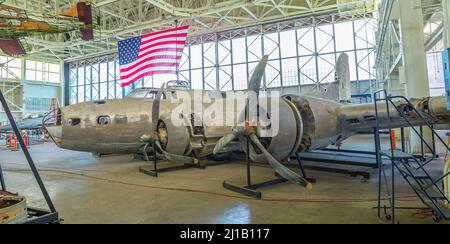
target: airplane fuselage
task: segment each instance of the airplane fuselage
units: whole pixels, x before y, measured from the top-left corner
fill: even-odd
[[[46,128],[57,145],[66,149],[104,154],[124,154],[135,153],[145,145],[141,137],[152,134],[152,99],[144,98],[127,98],[121,99],[81,103],[61,108],[58,126],[47,126]],[[339,143],[357,133],[370,131],[375,127],[374,114],[374,104],[351,105],[341,104],[333,101],[311,96],[286,96],[280,99],[279,114],[280,122],[278,134],[266,140],[266,148],[279,160],[285,160],[295,152],[322,148]],[[196,126],[192,124],[185,126],[172,126],[170,114],[180,106],[181,101],[176,101],[170,97],[178,95],[176,90],[166,93],[166,99],[162,100],[160,111],[161,117],[159,123],[163,122],[164,128],[159,132],[162,143],[169,152],[181,155],[193,155],[200,157],[211,155],[215,145],[220,138],[231,132],[235,124],[227,125],[211,125],[206,122],[207,118],[204,113],[211,104],[205,103],[201,104],[203,108],[192,117],[202,120],[202,126]],[[435,124],[449,124],[450,117],[445,108],[445,97],[414,100],[418,108],[434,120]],[[400,127],[406,125],[396,111],[391,111],[391,124],[395,127]],[[233,106],[233,109],[224,109],[223,117],[232,116],[237,119],[243,111]],[[380,105],[380,118],[386,118],[386,110]],[[420,121],[412,118],[414,125],[421,125]],[[207,96],[208,91],[195,91],[200,94]],[[424,103],[432,105],[433,110],[424,107]],[[237,149],[232,145],[225,150],[233,151]],[[387,120],[381,120],[381,126],[387,126]],[[192,100],[191,107],[200,106]],[[188,91],[194,96],[194,91]]]

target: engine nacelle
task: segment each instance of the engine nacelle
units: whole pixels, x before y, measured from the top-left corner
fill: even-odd
[[[285,98],[280,98],[277,108],[273,108],[278,110],[278,116],[277,123],[274,119],[270,119],[273,127],[276,122],[277,132],[272,137],[268,138],[260,137],[268,152],[275,158],[280,161],[284,161],[290,158],[293,154],[297,152],[303,137],[303,124],[302,117],[299,111],[296,107],[294,103]],[[251,159],[257,162],[267,162],[266,157],[262,154],[258,154]],[[268,115],[272,114],[271,107],[263,105],[260,105],[262,110],[267,111]]]
[[[169,115],[162,116],[158,124],[158,131],[161,143],[163,147],[167,152],[180,155],[201,157],[211,155],[216,144],[223,136],[231,133],[234,126],[210,126],[208,119],[201,114],[192,114],[183,118],[186,126],[174,126]],[[270,127],[264,131],[273,136],[267,137],[262,132],[264,129],[258,129],[258,135],[266,148],[277,160],[285,160],[298,150],[303,136],[303,125],[301,115],[294,103],[284,98],[274,98],[278,100],[275,107],[276,111],[272,113],[272,106],[274,105],[270,99],[267,103],[260,104],[260,111],[265,111],[270,119]],[[266,162],[265,156],[256,152],[252,159],[257,162]],[[229,145],[230,151],[234,151],[240,148],[247,148],[238,145],[239,141]],[[232,111],[231,113],[237,118],[243,111]],[[272,114],[276,114],[277,118],[272,118]],[[230,114],[230,111],[225,111],[226,114]]]
[[[300,113],[303,124],[303,134],[299,150],[302,151],[307,151],[313,149],[317,149],[324,148],[330,145],[339,145],[342,141],[352,135],[342,130],[342,127],[337,115],[337,109],[341,107],[341,104],[333,101],[310,96],[285,96],[285,98],[293,102]]]

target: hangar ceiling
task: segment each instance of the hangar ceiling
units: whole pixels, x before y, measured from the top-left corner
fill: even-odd
[[[177,20],[178,25],[191,25],[191,32],[197,35],[255,25],[313,14],[322,14],[339,12],[346,15],[361,14],[373,11],[376,0],[241,0],[99,0],[93,1],[97,25],[94,41],[82,41],[76,32],[67,35],[61,34],[50,34],[30,37],[26,38],[30,55],[35,57],[68,61],[73,61],[116,52],[117,41],[144,33],[175,26]],[[77,1],[67,0],[7,0],[3,3],[13,7],[17,7],[27,10],[29,14],[37,15],[48,14],[56,14],[61,12]]]

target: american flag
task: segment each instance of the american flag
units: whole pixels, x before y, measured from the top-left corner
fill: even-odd
[[[151,76],[155,74],[176,74],[177,72],[187,38],[189,26],[182,26],[176,28],[150,33],[140,36],[120,41],[118,42],[121,85],[122,87],[127,86],[146,76]]]

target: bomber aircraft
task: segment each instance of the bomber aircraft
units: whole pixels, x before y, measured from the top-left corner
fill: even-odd
[[[254,71],[248,85],[248,89],[244,94],[243,106],[230,106],[223,110],[222,118],[232,117],[232,124],[215,124],[208,111],[209,99],[219,103],[227,99],[227,93],[212,91],[195,91],[176,87],[162,88],[145,92],[141,90],[132,96],[124,99],[94,101],[76,104],[60,108],[57,114],[57,124],[44,125],[57,146],[67,149],[105,154],[130,154],[144,149],[149,153],[156,153],[171,162],[197,164],[199,159],[219,153],[230,152],[238,150],[247,151],[246,139],[250,140],[249,154],[252,161],[270,164],[276,173],[294,183],[307,187],[311,186],[307,180],[282,164],[297,152],[319,149],[338,144],[358,133],[372,131],[378,124],[379,128],[396,128],[408,126],[404,117],[414,126],[426,125],[424,121],[419,119],[418,112],[432,124],[450,124],[450,113],[446,108],[445,97],[411,99],[407,102],[396,102],[396,108],[387,109],[384,103],[378,105],[378,121],[374,104],[356,104],[342,103],[310,95],[287,95],[279,97],[270,97],[264,105],[256,100],[256,113],[251,113],[250,93],[259,98],[261,83],[269,57],[264,56]],[[178,112],[179,106],[187,103],[195,112],[188,114]],[[185,93],[190,95],[190,102],[179,98]],[[186,122],[180,126],[173,122],[176,118]],[[259,122],[258,117],[265,117],[264,123]],[[198,97],[208,98],[198,102]],[[277,120],[271,116],[275,112]],[[155,145],[155,150],[148,145]],[[275,128],[278,132],[272,133]]]

